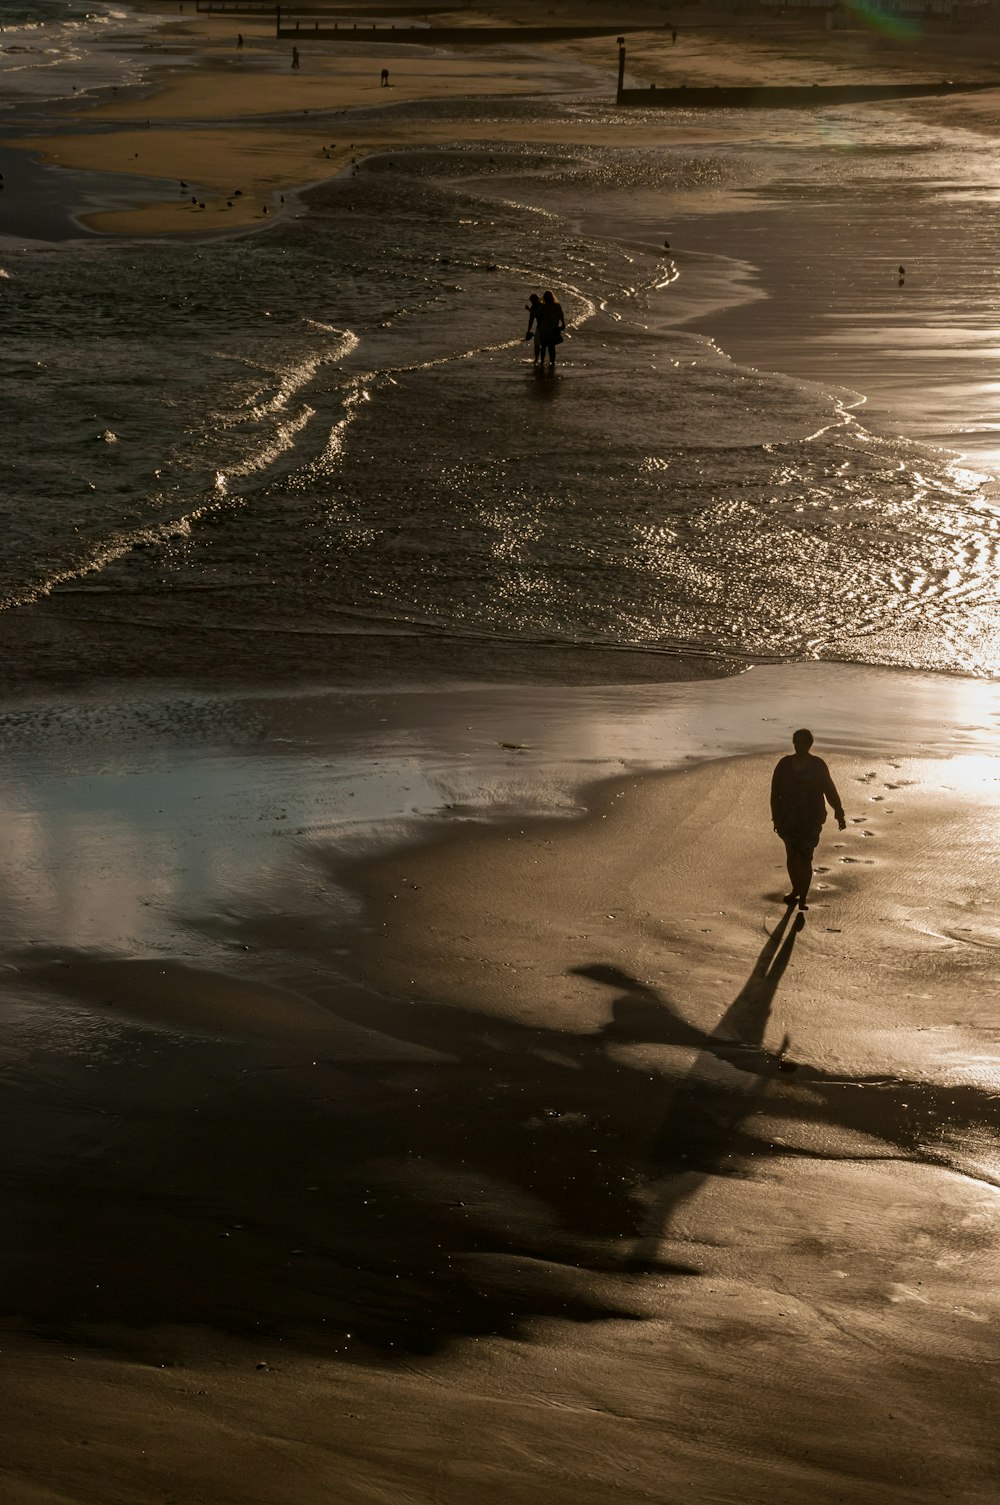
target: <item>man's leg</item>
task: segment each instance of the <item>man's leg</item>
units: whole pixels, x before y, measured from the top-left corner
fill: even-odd
[[[786,863],[790,884],[790,892],[786,899],[789,903],[797,901],[801,907],[805,906],[813,874],[811,860],[802,847],[785,840]]]
[[[804,851],[797,852],[798,876],[797,892],[799,910],[807,909],[807,900],[813,874],[811,859],[811,854],[807,856]]]

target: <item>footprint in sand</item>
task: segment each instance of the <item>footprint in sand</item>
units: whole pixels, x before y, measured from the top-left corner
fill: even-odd
[[[884,796],[872,796],[871,798],[872,802],[880,802],[884,800]]]
[[[964,926],[944,930],[944,934],[953,939],[979,947],[990,949],[1000,950],[1000,928],[993,926]]]
[[[854,824],[858,824],[865,823],[868,819],[865,817],[859,817],[855,818],[852,818],[851,823]]]
[[[840,859],[841,862],[847,864],[853,864],[874,865],[874,859],[866,859],[848,856]]]

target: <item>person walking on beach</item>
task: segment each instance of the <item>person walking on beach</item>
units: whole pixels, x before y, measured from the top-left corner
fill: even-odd
[[[812,859],[826,816],[826,803],[831,805],[840,830],[846,829],[846,819],[841,801],[825,761],[810,752],[814,738],[808,728],[793,732],[793,754],[783,757],[774,768],[771,786],[771,813],[775,831],[784,843],[791,889],[783,898],[786,905],[798,904],[800,912],[808,909],[807,897],[813,874]]]
[[[389,72],[388,68],[382,68],[380,75],[380,87],[389,87]]]
[[[293,46],[292,50],[291,65],[292,69],[297,70],[300,68],[300,58],[298,46]]]
[[[541,307],[541,300],[535,292],[529,296],[529,302],[526,306],[529,316],[527,331],[524,338],[533,340],[533,364],[537,366],[541,356],[541,343],[538,324],[538,317]]]
[[[556,361],[556,345],[562,342],[563,337],[562,332],[566,326],[563,310],[551,291],[545,290],[536,314],[537,335],[541,351],[540,368],[544,368],[546,354],[548,354],[550,369],[554,369]]]
[[[242,33],[238,33],[236,43],[237,51],[242,51],[244,47],[244,38]]]

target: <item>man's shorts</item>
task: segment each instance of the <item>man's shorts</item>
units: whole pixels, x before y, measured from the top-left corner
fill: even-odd
[[[796,853],[807,860],[811,859],[820,838],[821,827],[810,825],[794,825],[788,824],[778,828],[778,834],[788,847]]]

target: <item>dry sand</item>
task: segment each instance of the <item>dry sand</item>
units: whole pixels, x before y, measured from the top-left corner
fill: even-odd
[[[4,1502],[289,1501],[603,1501],[986,1502],[994,1475],[997,1183],[998,816],[1000,706],[986,684],[805,664],[707,684],[620,688],[51,702],[8,719],[4,865],[6,1235],[0,1269],[15,1306],[2,1334]],[[767,773],[787,731],[809,712],[844,796],[850,828],[824,837],[816,898],[801,931],[781,922],[782,856],[766,817]]]

